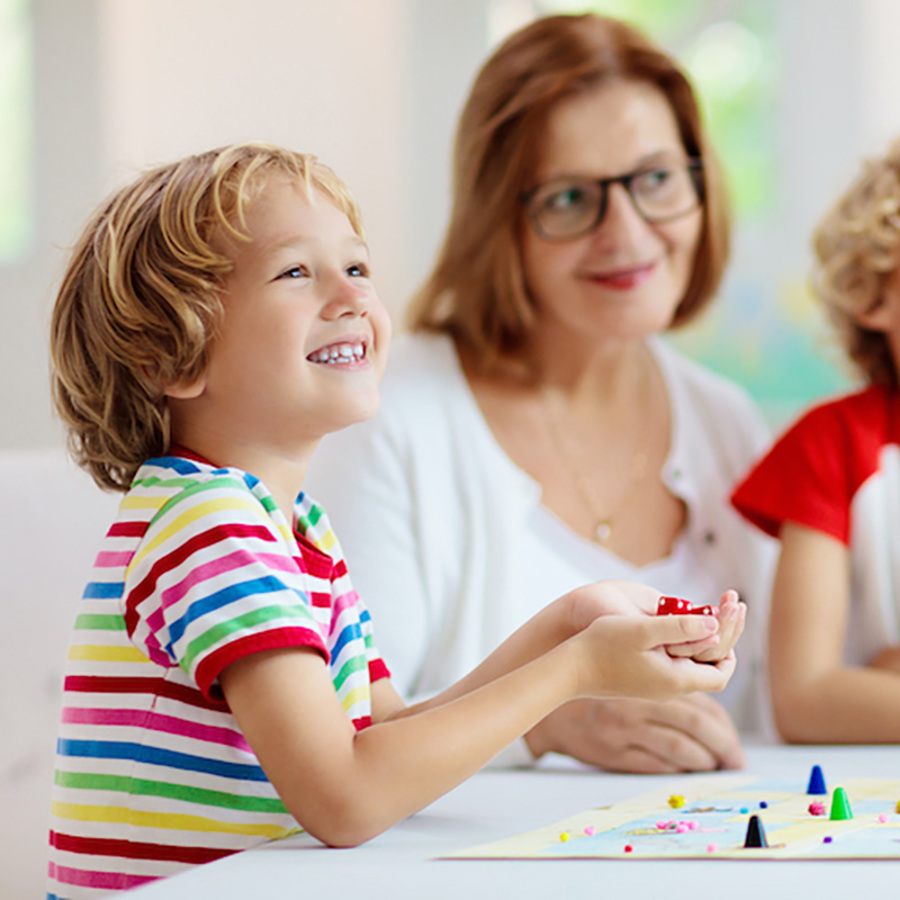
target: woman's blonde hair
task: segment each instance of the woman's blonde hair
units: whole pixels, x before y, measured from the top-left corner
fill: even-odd
[[[868,328],[860,323],[859,316],[875,309],[882,299],[885,283],[900,262],[900,140],[897,140],[883,157],[866,162],[860,175],[821,220],[814,232],[813,243],[816,259],[813,275],[813,289],[822,302],[852,363],[868,382],[898,387],[897,373],[887,336],[882,332]]]
[[[673,325],[683,324],[698,314],[713,297],[723,273],[729,249],[730,221],[721,174],[703,129],[692,86],[673,60],[636,30],[614,19],[589,14],[578,16],[560,15],[540,19],[508,38],[487,61],[476,78],[458,124],[454,153],[453,204],[445,239],[430,276],[412,299],[408,320],[412,329],[449,333],[485,369],[520,373],[535,322],[535,309],[524,280],[519,241],[523,219],[520,197],[535,169],[548,114],[563,100],[612,79],[648,83],[660,89],[673,110],[686,154],[704,161],[702,230],[689,283],[673,317]]]
[[[101,487],[125,491],[142,462],[167,451],[171,439],[165,389],[194,381],[206,368],[208,348],[222,315],[222,287],[233,263],[222,250],[226,240],[249,240],[245,217],[252,201],[272,177],[283,176],[298,182],[311,200],[315,188],[347,215],[355,231],[363,236],[358,207],[339,177],[312,156],[257,142],[219,148],[147,172],[114,194],[92,217],[74,249],[54,307],[51,326],[52,391],[56,408],[67,428],[70,453]]]

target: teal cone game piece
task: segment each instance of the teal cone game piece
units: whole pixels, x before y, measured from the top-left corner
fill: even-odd
[[[853,815],[845,789],[841,787],[837,787],[833,795],[830,816],[830,820],[845,820],[852,819]]]

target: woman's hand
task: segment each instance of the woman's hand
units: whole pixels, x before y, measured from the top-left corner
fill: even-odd
[[[524,736],[531,753],[538,757],[549,751],[565,754],[587,764],[611,771],[644,774],[658,774],[743,768],[745,761],[738,734],[728,714],[720,704],[706,694],[694,693],[665,702],[628,698],[610,700],[592,699],[575,700],[558,708]]]

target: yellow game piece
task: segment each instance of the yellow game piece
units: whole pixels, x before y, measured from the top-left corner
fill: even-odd
[[[898,801],[896,805],[895,810],[898,813],[900,813],[900,801]]]
[[[685,798],[680,795],[671,795],[668,800],[668,804],[672,809],[681,808],[685,803]]]
[[[560,841],[565,842],[569,840],[570,836],[568,832],[562,832],[559,837]]]

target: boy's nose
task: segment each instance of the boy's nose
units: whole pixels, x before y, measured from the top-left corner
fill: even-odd
[[[370,303],[368,295],[363,288],[344,279],[339,279],[336,284],[329,287],[326,302],[322,312],[323,317],[334,319],[347,316],[363,316],[367,314]]]

